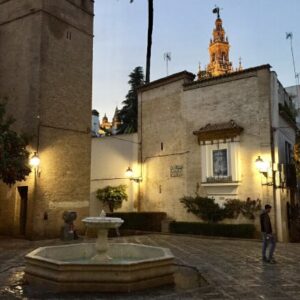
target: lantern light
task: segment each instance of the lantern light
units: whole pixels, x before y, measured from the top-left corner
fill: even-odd
[[[255,161],[255,164],[258,171],[264,175],[266,178],[268,173],[269,167],[269,166],[267,162],[263,161],[263,160],[259,155]]]
[[[133,175],[133,169],[132,171],[131,167],[128,167],[125,173],[126,177],[127,177],[131,180],[135,182],[139,183],[143,180],[142,179],[141,177],[133,177],[134,173]]]
[[[125,173],[126,177],[127,177],[131,178],[133,176],[133,172],[131,168],[129,167],[128,167]]]
[[[40,164],[40,159],[37,153],[38,152],[34,152],[34,154],[30,159],[29,164],[32,166],[30,167],[37,168]]]

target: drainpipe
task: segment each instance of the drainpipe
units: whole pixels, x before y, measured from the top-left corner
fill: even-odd
[[[143,176],[143,161],[142,154],[143,156],[142,146],[143,148],[142,135],[143,126],[142,119],[143,121],[142,114],[143,116],[142,101],[142,92],[140,92],[140,125],[138,129],[139,130],[140,128],[140,135],[139,139],[141,139],[138,141],[139,149],[138,162],[140,166],[140,176],[144,181]],[[141,182],[138,182],[138,200],[137,209],[139,213],[141,210]]]
[[[277,235],[277,237],[279,232],[278,228],[277,207],[277,200],[276,179],[276,171],[273,170],[273,167],[276,161],[275,156],[275,143],[274,143],[276,130],[273,123],[274,123],[274,111],[276,111],[274,104],[276,105],[276,102],[274,101],[273,92],[275,89],[275,85],[274,87],[275,81],[273,77],[274,77],[272,72],[270,70],[270,94],[269,103],[270,107],[269,111],[270,119],[270,138],[271,152],[272,174],[272,178],[273,186],[272,184],[273,200],[274,222],[275,227]]]
[[[274,137],[274,133],[276,129],[273,128],[271,124],[270,128],[271,146],[271,154],[272,172],[272,178],[273,186],[272,184],[273,200],[273,204],[274,218],[275,226],[277,234],[278,234],[277,213],[277,200],[276,202],[277,197],[276,192],[277,194],[276,187],[276,171],[273,170],[273,167],[275,163],[275,156]]]

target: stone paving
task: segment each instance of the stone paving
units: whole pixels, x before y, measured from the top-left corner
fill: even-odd
[[[201,284],[182,287],[167,287],[129,294],[118,295],[104,294],[47,295],[39,291],[33,293],[23,280],[24,270],[24,255],[36,247],[62,243],[58,240],[30,241],[4,238],[0,238],[0,299],[130,299],[203,299],[207,300],[218,299],[241,299],[245,300],[256,299],[300,299],[300,244],[277,244],[276,259],[278,263],[274,265],[263,263],[260,256],[261,248],[260,242],[252,240],[215,239],[176,235],[164,235],[154,234],[149,235],[114,238],[112,242],[130,242],[161,246],[170,248],[176,258],[176,265],[192,266],[195,271],[196,267],[206,282]]]

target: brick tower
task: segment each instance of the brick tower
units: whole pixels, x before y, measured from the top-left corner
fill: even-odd
[[[80,219],[88,214],[90,187],[90,135],[91,113],[93,34],[93,22],[94,0],[0,0],[0,102],[4,98],[8,99],[7,111],[16,119],[13,129],[33,136],[29,148],[32,154],[36,151],[41,159],[40,167],[33,170],[27,180],[10,187],[0,184],[0,234],[21,235],[31,238],[58,236],[64,210],[72,210],[78,213],[77,227],[81,226]]]

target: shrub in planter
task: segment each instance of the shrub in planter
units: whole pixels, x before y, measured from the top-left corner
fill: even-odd
[[[128,200],[128,196],[126,192],[126,185],[120,185],[118,186],[107,186],[101,189],[97,189],[96,195],[97,199],[103,202],[103,204],[108,205],[110,212],[112,212],[116,209],[120,208],[122,205],[123,200],[127,201]]]

